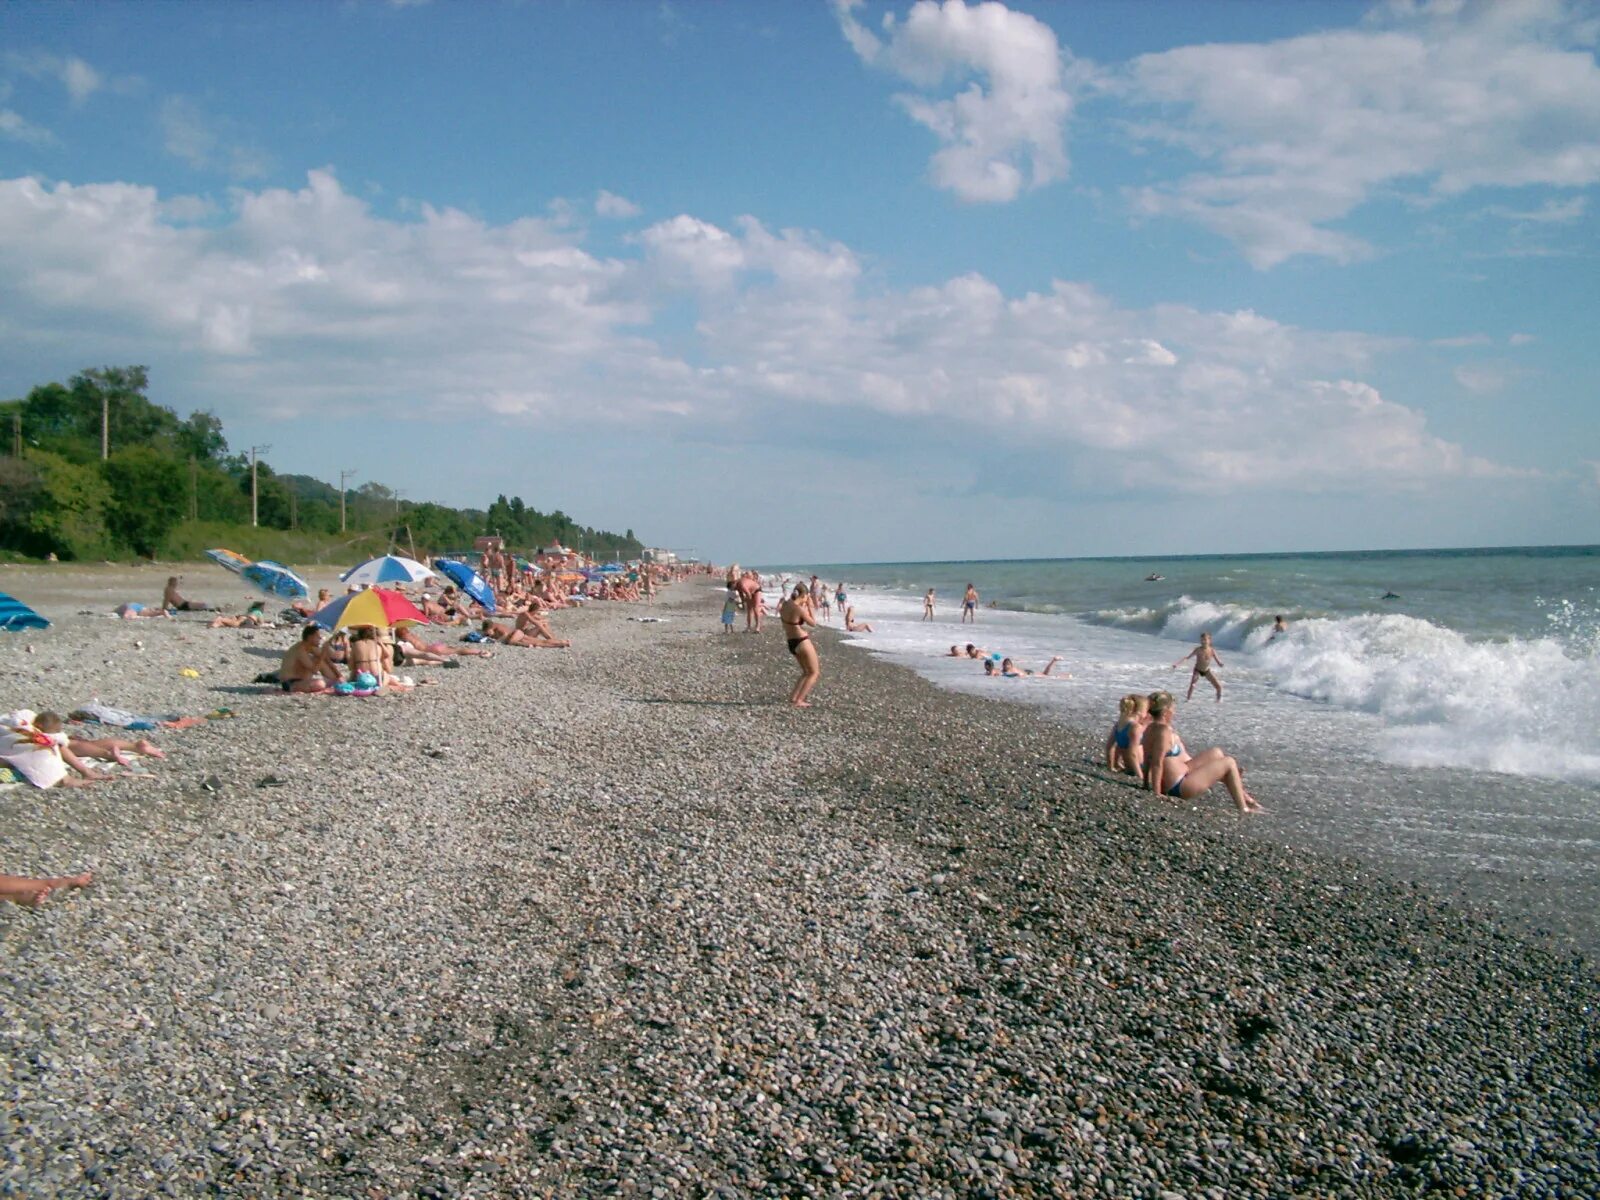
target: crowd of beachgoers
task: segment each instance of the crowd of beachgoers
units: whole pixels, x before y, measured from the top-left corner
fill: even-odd
[[[399,636],[392,674],[419,680],[360,701],[346,660],[332,689],[250,682],[300,642],[309,610],[364,601],[341,582],[299,607],[269,600],[248,623],[241,598],[199,572],[176,578],[171,618],[113,620],[112,607],[131,595],[165,611],[167,568],[20,568],[4,586],[61,620],[53,632],[0,637],[0,696],[63,714],[61,734],[116,744],[76,756],[111,781],[62,794],[19,783],[0,793],[7,867],[0,910],[0,1005],[15,1131],[0,1167],[0,1195],[877,1195],[881,1196],[1595,1194],[1593,972],[1416,888],[1169,802],[1149,803],[1112,771],[1077,768],[1106,735],[969,695],[1085,686],[1013,644],[980,603],[945,671],[1015,680],[981,645],[1007,648],[1023,680],[948,691],[877,655],[832,652],[852,607],[895,635],[869,594],[788,577],[762,637],[721,635],[725,574],[497,581],[497,616],[430,581],[406,589],[428,644],[492,651],[422,665]],[[540,653],[461,639],[532,607],[567,648]],[[808,659],[821,670],[809,708],[785,703]],[[1118,724],[1142,765],[1151,757],[1135,706]],[[813,640],[784,652],[780,623]]]
[[[1161,689],[1146,695],[1129,695],[1120,699],[1117,718],[1105,745],[1105,767],[1110,771],[1133,776],[1155,795],[1186,801],[1195,800],[1220,783],[1242,813],[1261,812],[1261,806],[1244,786],[1243,771],[1236,759],[1218,746],[1191,755],[1175,727],[1176,699]],[[829,619],[836,609],[847,633],[872,633],[871,623],[857,620],[846,582],[840,581],[831,589],[814,573],[791,584],[787,576],[777,576],[778,612],[788,648],[801,673],[788,698],[792,706],[804,708],[821,677],[821,660],[808,630]],[[733,630],[738,612],[744,612],[746,633],[760,633],[768,610],[761,573],[735,564],[727,568],[720,621],[724,634]],[[948,657],[976,660],[987,678],[1033,678],[1061,680],[1072,678],[1067,672],[1057,672],[1062,656],[1051,656],[1037,671],[1023,666],[1012,657],[968,643],[949,647]],[[1202,634],[1199,645],[1172,667],[1192,662],[1187,699],[1202,679],[1210,683],[1220,703],[1223,688],[1215,669],[1223,665],[1208,634]],[[960,622],[976,625],[981,593],[969,582],[962,597]],[[923,621],[935,620],[937,595],[931,587],[924,596]]]
[[[385,583],[349,582],[340,596],[324,586],[315,595],[251,600],[240,613],[186,591],[184,575],[169,575],[159,601],[125,600],[107,614],[123,621],[200,619],[209,629],[284,630],[288,640],[276,669],[255,675],[250,682],[267,692],[333,698],[374,696],[412,691],[421,685],[411,671],[425,666],[460,668],[464,659],[488,658],[501,648],[565,650],[573,644],[552,627],[559,611],[601,601],[653,605],[659,590],[701,568],[670,564],[636,563],[599,573],[572,551],[553,549],[525,559],[498,548],[481,553],[467,587],[448,582],[410,559],[416,580]],[[116,778],[156,778],[140,767],[166,759],[165,751],[145,733],[173,733],[234,714],[224,707],[205,714],[140,714],[94,701],[64,714],[21,707],[0,713],[0,784],[27,785],[38,789],[87,787]],[[87,886],[92,873],[56,877],[0,876],[0,898],[33,907],[61,888]],[[344,574],[358,579],[362,564]],[[136,769],[113,774],[113,767]]]

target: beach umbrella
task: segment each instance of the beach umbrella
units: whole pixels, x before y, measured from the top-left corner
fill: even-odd
[[[261,560],[247,566],[240,572],[241,577],[268,595],[289,599],[303,598],[309,595],[309,590],[304,580],[286,566],[269,560]]]
[[[433,561],[434,569],[453,583],[492,614],[496,612],[496,601],[493,591],[479,575],[463,562],[450,559],[438,558]]]
[[[407,598],[394,590],[369,588],[356,592],[347,594],[327,604],[310,618],[313,623],[330,630],[348,626],[371,626],[385,628],[406,622],[425,624],[430,620]]]
[[[32,629],[41,629],[49,627],[50,622],[33,610],[7,594],[0,592],[0,629],[11,631],[22,631]]]
[[[370,584],[419,583],[433,577],[434,573],[424,564],[403,556],[389,555],[371,559],[352,568],[341,575],[340,580],[348,584],[365,585]]]
[[[243,555],[229,549],[221,548],[214,548],[204,551],[205,555],[219,565],[236,574],[241,573],[244,568],[251,565],[252,560]]]

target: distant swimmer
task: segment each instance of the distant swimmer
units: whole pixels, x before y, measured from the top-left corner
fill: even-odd
[[[1279,614],[1275,618],[1272,631],[1267,640],[1269,643],[1275,640],[1281,635],[1287,632],[1288,627],[1285,619],[1283,615]]]
[[[927,621],[934,620],[935,589],[929,588],[924,597],[924,606],[922,620]]]
[[[979,593],[973,584],[969,582],[965,590],[963,601],[961,622],[966,623],[970,621],[976,623],[976,613],[979,600]]]
[[[1400,595],[1391,591],[1386,591],[1384,595],[1380,598],[1383,600],[1397,600],[1401,598]]]
[[[1009,657],[1004,658],[1000,665],[1000,673],[1007,677],[1051,676],[1054,667],[1062,660],[1060,656],[1052,656],[1042,670],[1037,672],[1020,667]],[[1055,678],[1071,678],[1066,675],[1062,675]]]
[[[1145,578],[1145,582],[1155,582],[1164,580],[1164,576],[1156,573],[1150,573]]]
[[[1201,678],[1207,679],[1216,690],[1216,700],[1220,702],[1222,695],[1222,686],[1213,669],[1224,665],[1213,649],[1210,632],[1201,632],[1199,646],[1172,665],[1174,670],[1190,658],[1194,659],[1194,665],[1188,687],[1186,699],[1191,699],[1197,682]]]

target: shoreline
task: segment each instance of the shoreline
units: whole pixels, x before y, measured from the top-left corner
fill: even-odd
[[[0,643],[0,673],[13,706],[73,703],[91,669],[125,683],[107,702],[142,709],[164,696],[235,707],[238,718],[163,737],[154,781],[0,798],[7,871],[97,868],[96,886],[30,911],[0,909],[3,1008],[19,1016],[0,1036],[22,1135],[0,1187],[67,1195],[142,1194],[166,1178],[181,1196],[223,1190],[538,1196],[725,1187],[739,1194],[880,1193],[903,1196],[1312,1192],[1594,1190],[1600,1021],[1593,964],[1558,954],[1357,862],[1285,849],[1243,832],[1231,812],[1157,809],[1128,788],[1071,773],[1073,734],[1018,705],[949,693],[820,632],[825,674],[810,711],[783,705],[794,671],[778,634],[717,633],[714,590],[686,580],[655,607],[602,605],[556,615],[573,651],[503,651],[405,697],[341,701],[230,692],[293,633],[205,631],[195,619],[125,623],[81,617]],[[192,659],[203,679],[175,685],[175,667]]]

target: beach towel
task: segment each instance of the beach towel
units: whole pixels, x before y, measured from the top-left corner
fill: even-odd
[[[96,698],[69,714],[72,719],[88,721],[133,730],[148,730],[157,728],[163,720],[176,719],[171,717],[146,716],[133,713],[103,704]]]

